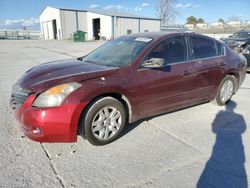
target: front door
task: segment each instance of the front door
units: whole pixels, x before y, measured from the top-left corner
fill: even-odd
[[[172,110],[177,106],[191,102],[192,98],[193,86],[193,82],[195,78],[195,74],[193,71],[194,62],[187,62],[187,49],[185,39],[183,36],[175,36],[167,39],[161,42],[148,54],[144,60],[148,60],[152,58],[163,58],[167,66],[160,68],[139,68],[137,72],[137,77],[139,89],[141,93],[138,103],[140,113],[146,115],[152,115],[157,114],[162,112],[166,109]]]

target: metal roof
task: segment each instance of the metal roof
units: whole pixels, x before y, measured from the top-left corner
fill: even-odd
[[[50,7],[53,8],[61,10],[70,11],[86,12],[90,12],[94,13],[99,14],[110,16],[113,16],[123,18],[128,18],[141,19],[152,20],[156,20],[160,21],[160,19],[149,17],[148,17],[137,15],[132,14],[118,11],[111,11],[100,9],[78,9],[64,8],[60,8]]]

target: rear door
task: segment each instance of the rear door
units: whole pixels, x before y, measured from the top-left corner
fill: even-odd
[[[220,74],[221,68],[226,65],[222,58],[220,53],[221,53],[217,47],[216,41],[212,39],[206,37],[194,35],[192,37],[192,34],[189,38],[190,45],[191,51],[191,59],[193,59],[194,63],[194,68],[197,75],[195,80],[194,81],[194,96],[198,99],[209,98],[213,92],[216,84],[216,80],[218,80],[221,78],[217,78],[222,74]]]

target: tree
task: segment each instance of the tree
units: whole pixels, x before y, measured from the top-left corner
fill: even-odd
[[[174,8],[176,0],[158,0],[158,2],[156,4],[156,12],[157,16],[161,21],[161,26],[165,25],[169,25],[173,24],[177,15],[177,13],[175,7]]]
[[[187,19],[187,24],[191,24],[196,25],[197,21],[197,19],[193,16],[189,16]]]
[[[219,21],[217,22],[224,24],[226,22],[221,18],[217,20]]]
[[[197,23],[205,23],[205,21],[201,18],[200,17],[197,21]]]

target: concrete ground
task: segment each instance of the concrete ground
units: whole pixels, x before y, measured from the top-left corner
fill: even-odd
[[[140,122],[127,126],[122,137],[109,145],[98,147],[91,145],[79,136],[77,143],[50,143],[43,144],[32,141],[23,136],[9,106],[11,87],[24,72],[33,66],[49,61],[76,57],[87,53],[102,43],[98,42],[75,43],[64,41],[0,41],[0,124],[1,128],[0,135],[0,187],[121,187],[169,187],[173,188],[194,187],[218,187],[223,188],[236,187],[247,188],[250,181],[250,131],[248,127],[250,123],[250,74],[248,74],[244,83],[227,107],[218,107],[212,103],[208,103],[153,118],[147,121]]]

